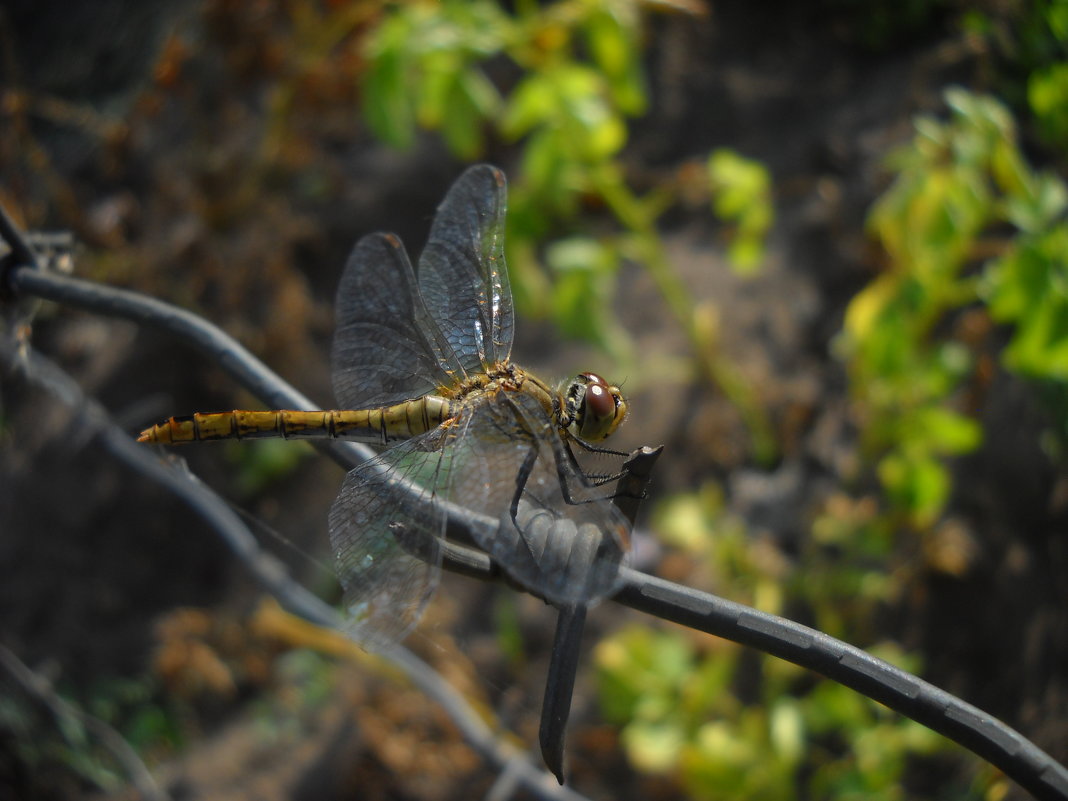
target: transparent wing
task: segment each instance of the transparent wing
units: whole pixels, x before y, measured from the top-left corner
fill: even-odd
[[[441,332],[430,319],[419,293],[411,264],[399,239],[389,234],[373,234],[360,239],[350,256],[341,279],[336,300],[336,329],[332,352],[333,380],[336,399],[341,408],[360,409],[389,405],[432,392],[440,385],[452,383],[449,371],[459,368]]]
[[[461,367],[468,372],[482,372],[486,367],[508,358],[513,340],[513,308],[503,249],[506,202],[506,182],[503,172],[488,165],[477,165],[470,168],[456,180],[437,211],[427,245],[419,260],[419,286],[429,311],[444,335]]]
[[[619,569],[627,560],[629,525],[602,490],[590,486],[574,463],[554,425],[536,399],[523,393],[501,392],[474,405],[462,421],[463,431],[454,445],[455,459],[449,490],[450,499],[481,514],[472,532],[476,542],[518,581],[549,600],[558,603],[591,603],[613,593],[620,585]]]
[[[445,435],[438,429],[395,446],[349,472],[329,514],[329,528],[351,636],[371,651],[401,640],[416,625],[439,581],[441,557],[439,538],[444,535],[446,513],[435,497],[435,488],[448,482],[449,455],[440,448]]]

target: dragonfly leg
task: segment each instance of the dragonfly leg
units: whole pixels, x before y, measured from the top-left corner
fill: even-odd
[[[578,437],[572,437],[572,440],[578,443],[582,448],[588,452],[621,457],[628,457],[627,453],[613,449],[604,447],[596,446]]]
[[[526,486],[538,454],[536,447],[531,447],[521,467],[517,472],[516,481],[516,492],[512,500],[510,511],[513,522],[518,526],[517,518],[519,501],[525,491],[539,505],[544,508],[548,505],[539,498],[535,492]],[[565,502],[570,505],[575,505],[588,502],[574,499],[567,481],[566,471],[561,465],[561,456],[554,447],[554,463],[561,494]],[[581,470],[566,444],[563,445],[566,450],[565,458],[569,459],[573,469],[581,474]]]
[[[613,481],[617,481],[626,474],[625,470],[612,474],[586,473],[579,464],[571,447],[570,441],[565,441],[562,446],[564,451],[564,456],[576,474],[583,476],[594,487],[599,487]],[[603,498],[595,498],[578,501],[572,499],[567,484],[567,478],[559,462],[561,456],[557,455],[557,470],[563,496],[566,502],[572,504],[592,502]],[[613,450],[597,448],[575,438],[585,449],[601,454],[625,456],[626,455]],[[615,495],[608,495],[603,499],[611,499]]]
[[[538,558],[524,534],[518,520],[520,499],[526,489],[526,485],[531,474],[537,457],[537,448],[531,447],[517,473],[515,481],[516,489],[509,507],[509,516],[511,523],[519,535],[519,539],[523,544],[532,560],[537,562]]]
[[[601,473],[583,473],[584,477],[595,487],[599,487],[612,482],[617,481],[626,475],[626,471],[624,470],[613,474]],[[610,498],[615,496],[611,494]]]
[[[581,470],[568,441],[566,445],[570,459],[577,470],[595,487],[617,481],[626,475],[626,469],[613,473],[587,473]],[[612,449],[595,446],[577,437],[573,437],[572,441],[577,442],[586,452],[621,457],[628,457],[626,453]]]

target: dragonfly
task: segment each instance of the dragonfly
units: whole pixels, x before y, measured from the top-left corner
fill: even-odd
[[[358,241],[344,269],[336,299],[336,328],[331,357],[333,386],[339,407],[329,411],[236,411],[173,417],[141,432],[139,442],[169,444],[236,438],[336,438],[378,445],[382,450],[347,473],[329,514],[329,528],[350,636],[371,650],[399,642],[415,627],[438,584],[448,521],[461,511],[472,541],[518,583],[558,607],[591,605],[617,591],[629,551],[629,525],[595,478],[582,471],[575,449],[615,453],[599,444],[615,432],[628,412],[621,390],[594,373],[585,372],[555,387],[510,361],[515,316],[503,249],[507,183],[500,169],[476,164],[455,181],[437,211],[416,273],[400,240],[392,234],[372,233]]]

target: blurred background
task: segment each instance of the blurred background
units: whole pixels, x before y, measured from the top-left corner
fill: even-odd
[[[7,0],[0,8],[0,203],[27,229],[72,231],[74,274],[176,303],[218,324],[328,409],[333,293],[350,247],[365,232],[391,230],[417,255],[445,189],[469,162],[491,161],[509,175],[508,257],[518,313],[515,360],[553,379],[592,369],[622,383],[632,410],[614,445],[666,444],[638,532],[641,568],[813,626],[889,660],[1005,720],[1062,762],[1068,760],[1068,188],[1068,4],[1062,0],[820,0],[811,3],[666,0],[407,2],[203,0],[77,4]],[[74,706],[116,728],[176,798],[463,799],[486,794],[496,778],[435,705],[374,661],[356,660],[290,624],[197,516],[99,449],[70,408],[9,372],[0,377],[0,641]],[[1024,793],[976,757],[857,694],[773,658],[604,604],[592,613],[568,743],[573,788],[597,799],[1022,798]],[[533,598],[449,576],[409,645],[521,746],[533,748],[555,614]],[[33,323],[32,344],[71,373],[132,434],[166,415],[260,406],[186,343],[131,324],[45,304]],[[299,444],[263,441],[190,447],[181,454],[202,479],[252,516],[301,581],[335,602],[325,518],[343,471]],[[122,768],[91,730],[40,707],[7,675],[0,679],[0,799],[131,798]]]

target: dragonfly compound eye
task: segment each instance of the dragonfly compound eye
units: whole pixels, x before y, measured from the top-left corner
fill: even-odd
[[[626,414],[627,405],[618,387],[608,385],[604,379],[594,373],[582,373],[572,382],[567,392],[567,399],[573,415],[571,430],[578,436],[587,441],[600,441],[611,435],[623,420]]]

